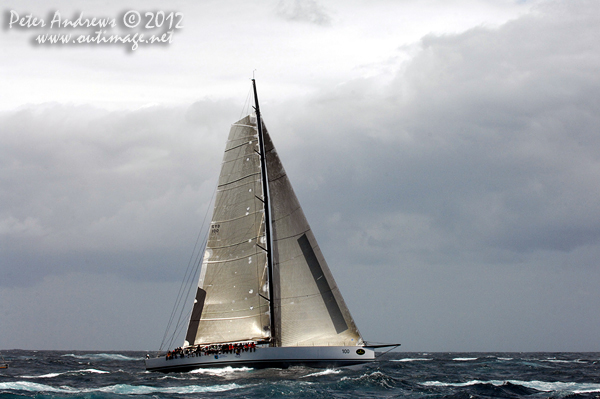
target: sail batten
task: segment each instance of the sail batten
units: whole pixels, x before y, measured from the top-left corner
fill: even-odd
[[[226,148],[225,152],[227,153],[228,152],[236,149],[242,146],[247,144],[245,141],[241,143],[234,146],[233,146]],[[251,144],[252,142],[257,140],[257,138],[253,136],[251,138],[249,135],[248,139],[249,138],[248,142]],[[246,127],[251,127],[252,129],[252,126],[248,126]],[[234,126],[238,126],[240,125],[236,125]]]
[[[248,212],[248,215],[245,215],[230,219],[215,220],[212,222],[217,223],[234,222],[244,218],[245,217],[252,215],[262,214],[262,211],[255,211],[251,213]]]
[[[228,185],[234,184],[245,179],[247,179],[256,175],[257,174],[250,174],[252,175],[243,176],[233,181],[229,181],[226,183],[224,183],[219,185],[219,188],[223,188],[221,189],[226,190]]]

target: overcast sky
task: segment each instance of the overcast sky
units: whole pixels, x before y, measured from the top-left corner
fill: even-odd
[[[300,0],[130,1],[125,9],[119,1],[55,1],[52,6],[28,0],[2,1],[0,95],[0,349],[157,350],[214,189],[230,124],[241,116],[254,72],[265,121],[308,219],[358,327],[367,341],[398,342],[404,351],[600,351],[600,2],[593,0],[534,1],[500,0]],[[118,25],[108,33],[156,33],[160,30],[122,27],[122,19],[128,10],[178,12],[183,18],[168,44],[141,46],[133,51],[130,44],[35,45],[37,34],[92,34],[99,28],[10,27],[10,20],[31,15],[50,24],[57,10],[63,19],[113,17]]]

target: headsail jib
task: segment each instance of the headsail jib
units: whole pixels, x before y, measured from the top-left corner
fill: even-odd
[[[276,320],[280,333],[277,337],[279,346],[362,345],[363,341],[325,260],[274,146],[269,133],[265,131],[265,137],[273,229],[274,277],[275,292],[274,296]]]

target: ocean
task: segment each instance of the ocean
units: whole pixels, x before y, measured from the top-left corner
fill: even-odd
[[[600,398],[600,353],[389,353],[374,363],[352,368],[319,369],[296,367],[285,369],[221,368],[167,374],[144,371],[144,352],[40,351],[10,350],[1,352],[11,367],[0,370],[0,399],[17,399],[31,397],[40,399],[77,398],[93,399],[152,398],[349,398],[583,398]]]

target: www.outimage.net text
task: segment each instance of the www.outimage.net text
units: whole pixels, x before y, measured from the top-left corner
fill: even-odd
[[[20,13],[14,10],[5,12],[5,27],[9,30],[42,30],[44,33],[36,33],[32,38],[32,44],[37,45],[126,44],[133,52],[143,45],[162,44],[169,44],[173,42],[174,33],[183,28],[183,13],[171,11],[155,11],[141,12],[134,10],[129,10],[122,13],[117,17],[90,17],[81,12],[77,13],[71,18],[66,17],[59,11],[53,11],[45,18],[29,13]],[[75,30],[88,30],[83,33],[76,33]]]

